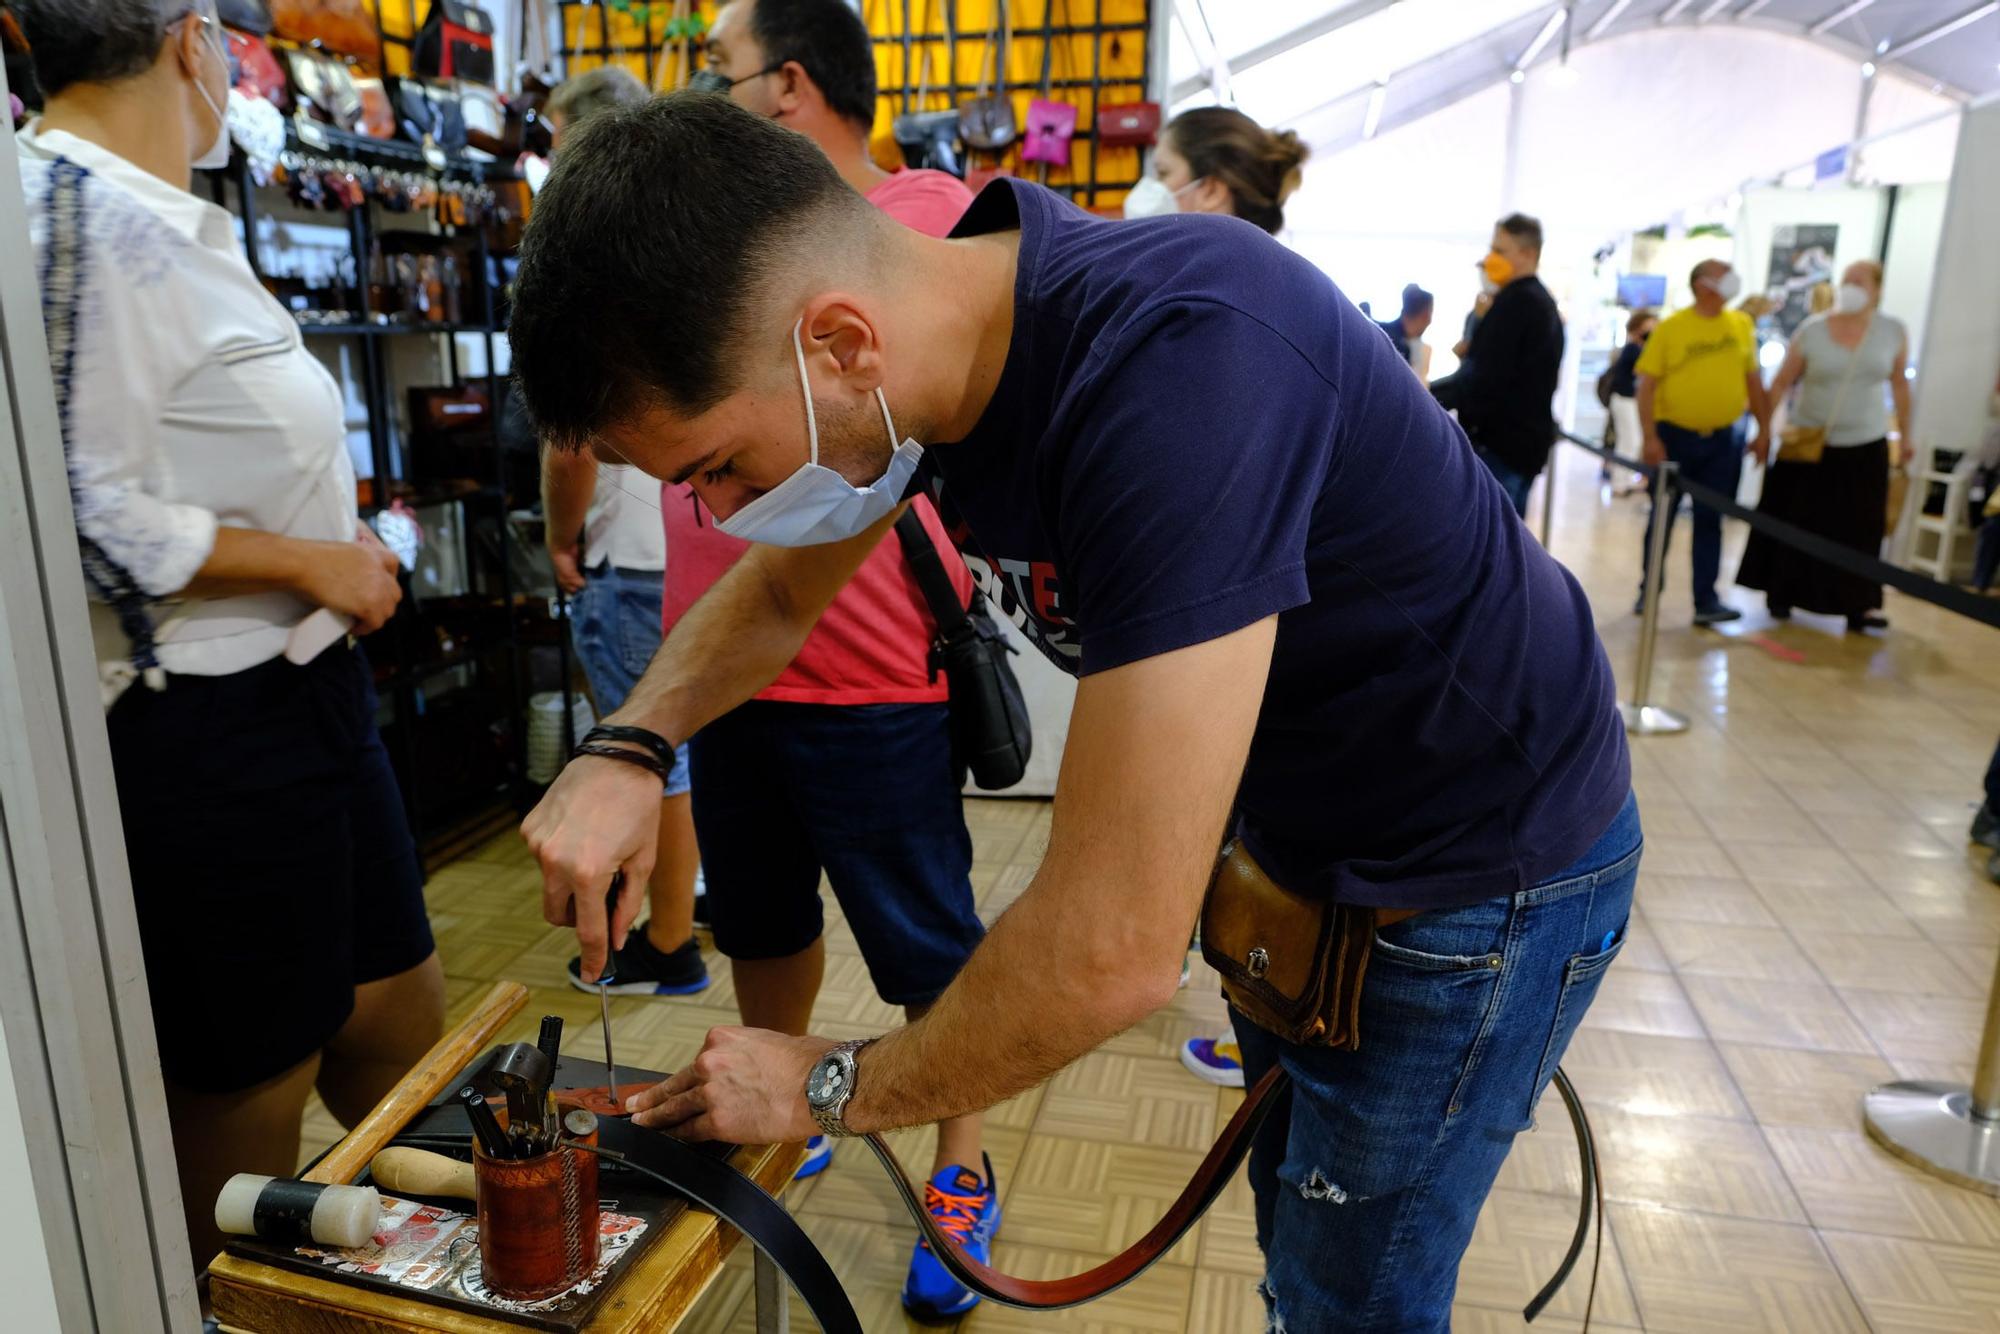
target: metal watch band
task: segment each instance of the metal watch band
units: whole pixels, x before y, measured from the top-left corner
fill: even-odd
[[[847,1088],[836,1104],[826,1108],[812,1107],[809,1100],[809,1109],[817,1126],[827,1136],[841,1138],[853,1137],[856,1133],[848,1128],[844,1119],[845,1108],[851,1100],[858,1080],[858,1061],[856,1067],[857,1079],[849,1081]],[[814,1068],[844,1053],[853,1057],[873,1042],[875,1038],[864,1038],[845,1041],[832,1048],[815,1064]]]

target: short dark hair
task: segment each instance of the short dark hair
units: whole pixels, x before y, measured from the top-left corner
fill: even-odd
[[[1406,317],[1423,313],[1432,309],[1434,305],[1433,295],[1415,283],[1406,285],[1402,293],[1402,314]]]
[[[194,11],[194,5],[176,0],[11,0],[10,6],[31,49],[37,83],[45,96],[53,96],[78,83],[110,83],[146,72],[158,58],[169,27]]]
[[[1657,312],[1651,308],[1640,308],[1632,311],[1625,325],[1625,330],[1628,336],[1635,334],[1646,324],[1658,318]]]
[[[734,354],[760,295],[809,236],[838,255],[867,245],[863,231],[876,212],[847,186],[814,142],[711,92],[682,92],[599,113],[567,140],[536,202],[523,237],[509,331],[513,371],[526,407],[545,441],[559,448],[580,448],[610,423],[652,399],[695,417],[731,394],[740,382]]]
[[[877,73],[871,36],[861,17],[844,0],[728,0],[752,6],[749,28],[771,66],[796,61],[806,70],[834,113],[865,130],[873,126],[876,111]]]
[[[1690,289],[1698,289],[1705,272],[1713,266],[1719,266],[1726,271],[1730,266],[1727,261],[1716,258],[1709,258],[1697,262],[1690,271],[1689,278]]]
[[[1498,229],[1506,233],[1534,252],[1539,254],[1543,246],[1543,231],[1541,223],[1536,218],[1517,212],[1500,219],[1496,225]]]

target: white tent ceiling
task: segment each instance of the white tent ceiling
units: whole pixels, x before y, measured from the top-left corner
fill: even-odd
[[[1680,29],[1725,34],[1734,27],[1806,38],[1860,64],[1867,60],[1924,88],[1961,101],[2000,90],[2000,0],[1256,0],[1162,0],[1173,5],[1169,55],[1170,101],[1176,110],[1217,100],[1232,101],[1261,122],[1295,127],[1323,158],[1393,128],[1413,122],[1507,80],[1514,72],[1561,61],[1568,50],[1641,32]]]

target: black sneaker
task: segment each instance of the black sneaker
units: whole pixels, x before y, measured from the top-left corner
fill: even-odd
[[[642,925],[634,927],[624,948],[613,952],[608,990],[611,994],[629,996],[674,996],[694,994],[706,989],[711,982],[697,942],[691,939],[672,952],[664,952],[653,946]],[[597,992],[597,983],[581,978],[581,957],[571,959],[566,967],[571,984],[584,992]]]
[[[1988,803],[1982,802],[1974,816],[1968,834],[1969,841],[2000,851],[2000,816],[1993,811]]]
[[[1742,613],[1733,607],[1719,604],[1712,607],[1697,610],[1694,614],[1692,623],[1698,627],[1708,627],[1741,619]]]

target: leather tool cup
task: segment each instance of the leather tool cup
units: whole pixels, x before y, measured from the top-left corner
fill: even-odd
[[[1293,1043],[1357,1050],[1360,997],[1376,924],[1375,909],[1304,897],[1277,884],[1237,841],[1222,852],[1202,909],[1201,936],[1204,959],[1220,973],[1224,992],[1233,1006],[1260,1027]]]
[[[567,1146],[528,1158],[507,1160],[488,1157],[475,1141],[474,1160],[480,1250],[484,1284],[492,1291],[511,1300],[534,1301],[565,1291],[594,1273],[598,1260],[599,1222],[598,1162],[596,1156]]]

